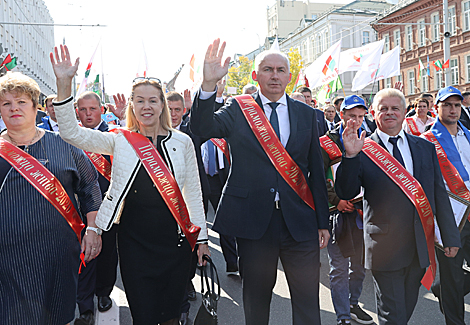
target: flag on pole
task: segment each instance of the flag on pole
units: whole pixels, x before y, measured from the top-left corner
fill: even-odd
[[[317,93],[316,97],[317,101],[321,103],[321,104],[325,104],[328,99],[330,99],[331,95],[338,90],[342,89],[343,87],[340,79],[339,76],[336,79],[327,84],[323,85],[319,92]]]
[[[429,55],[427,55],[427,75],[430,76],[430,66]]]
[[[379,64],[383,49],[384,43],[384,39],[379,41],[370,43],[358,48],[354,48],[341,52],[340,56],[339,65],[339,74],[348,71],[372,70],[377,68]]]
[[[273,43],[270,48],[270,51],[274,51],[281,52],[280,50],[279,43],[277,35]]]
[[[442,69],[447,68],[449,68],[449,60],[450,62],[449,58],[442,66]]]
[[[5,67],[7,71],[10,71],[17,66],[17,57],[14,57],[11,61],[5,64]]]
[[[94,57],[99,46],[100,42],[99,42],[88,64],[85,72],[85,76],[76,95],[77,97],[82,93],[85,91],[87,85],[89,74],[90,74],[93,61]]]
[[[358,71],[355,76],[352,82],[352,86],[351,91],[357,91],[362,89],[373,82],[399,75],[400,73],[400,47],[394,47],[392,50],[382,55],[380,62],[379,68],[371,72],[369,71]]]
[[[253,80],[252,76],[253,70],[254,72],[256,68],[255,65],[255,60],[253,60],[253,61],[250,74],[249,79],[249,83],[257,86],[258,84],[257,82]]]
[[[336,79],[339,73],[339,68],[338,64],[340,59],[341,40],[334,44],[327,50],[308,67],[304,71],[305,75],[312,81],[311,87],[314,88],[327,84]]]
[[[418,79],[417,77],[418,83],[421,79],[422,75],[422,70],[425,70],[426,69],[424,65],[421,60],[421,58],[419,58],[419,62],[418,75]]]
[[[343,86],[340,77],[338,76],[335,80],[330,83],[331,89],[331,94],[341,89],[343,89]]]
[[[304,69],[300,70],[297,76],[297,78],[295,84],[293,88],[293,91],[296,91],[300,86],[304,86],[309,87],[309,83],[307,78],[306,77],[304,71],[302,70]]]
[[[436,60],[432,62],[434,67],[435,67],[436,71],[438,71],[442,69],[443,69],[442,62],[441,64],[440,60]]]

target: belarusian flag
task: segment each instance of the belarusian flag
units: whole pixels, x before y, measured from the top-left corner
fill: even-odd
[[[423,72],[421,71],[426,69],[420,58],[419,57],[419,61],[418,76],[418,83],[421,79],[422,73]]]
[[[7,64],[11,62],[12,60],[11,56],[9,53],[6,58],[3,60],[1,65],[0,66],[1,67],[2,67]]]
[[[7,71],[10,71],[17,66],[17,59],[15,56],[10,62],[5,64],[5,67]]]
[[[441,60],[437,60],[432,62],[436,70],[437,71],[441,70],[443,67],[441,62],[439,61]]]
[[[87,85],[88,79],[89,74],[90,74],[93,61],[94,57],[99,46],[99,42],[88,64],[85,72],[85,76],[83,80],[77,93],[77,97],[84,91],[85,91]]]
[[[300,70],[297,76],[297,78],[294,86],[293,91],[296,91],[300,86],[304,86],[309,87],[309,83],[308,80],[305,75],[303,71],[304,70]]]
[[[447,68],[449,68],[449,59],[442,65],[442,69]]]

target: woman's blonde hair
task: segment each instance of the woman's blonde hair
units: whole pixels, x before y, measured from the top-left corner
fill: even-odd
[[[37,107],[39,100],[39,96],[41,92],[39,87],[36,81],[20,72],[14,72],[8,71],[4,76],[0,78],[0,99],[4,97],[6,93],[11,93],[13,92],[19,95],[26,94],[31,99],[33,103],[33,107]]]
[[[126,124],[127,128],[131,131],[136,132],[140,130],[140,126],[138,121],[134,113],[133,101],[134,97],[134,92],[137,87],[142,86],[152,86],[158,89],[159,93],[159,97],[163,105],[162,112],[159,119],[161,125],[164,130],[168,131],[172,129],[171,117],[167,102],[165,98],[161,84],[155,80],[151,79],[145,79],[143,78],[136,81],[132,86],[132,90],[126,110]]]

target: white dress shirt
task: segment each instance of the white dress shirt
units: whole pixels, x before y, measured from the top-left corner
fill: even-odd
[[[209,150],[207,142],[212,140],[208,140],[201,145],[201,153],[202,159],[204,166],[205,172],[208,176],[209,174],[209,169],[208,171],[209,161],[209,155],[208,150]],[[224,168],[224,154],[214,143],[214,148],[217,166],[216,164],[216,172],[217,174],[219,169],[220,170]]]
[[[400,138],[397,142],[397,146],[400,151],[404,161],[406,170],[413,176],[413,162],[410,148],[405,134],[402,128],[399,133]],[[376,129],[377,133],[391,155],[393,156],[393,145],[389,141],[390,136],[379,129]]]
[[[49,117],[49,122],[51,126],[52,130],[50,131],[59,132],[59,130],[58,123],[54,121],[50,118]]]

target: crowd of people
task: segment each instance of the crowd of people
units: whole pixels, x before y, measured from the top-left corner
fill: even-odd
[[[225,44],[216,39],[206,51],[202,84],[192,100],[190,91],[165,93],[159,78],[145,77],[133,79],[129,95],[117,94],[109,108],[120,120],[121,127],[110,127],[102,118],[102,100],[94,91],[72,96],[72,81],[80,61],[73,61],[66,45],[55,49],[50,58],[57,82],[57,94],[45,98],[46,117],[37,113],[40,89],[34,80],[18,72],[9,72],[0,79],[0,254],[0,324],[69,324],[74,320],[77,303],[80,315],[74,325],[94,325],[96,295],[98,312],[107,312],[112,306],[111,292],[116,281],[118,263],[134,324],[188,325],[189,301],[197,297],[192,282],[197,267],[206,265],[203,255],[210,255],[206,216],[210,203],[217,214],[212,229],[219,233],[227,274],[241,275],[245,325],[269,324],[270,305],[280,259],[288,282],[292,308],[292,324],[301,325],[320,324],[319,282],[321,249],[328,248],[331,297],[339,324],[374,324],[373,318],[359,306],[366,268],[372,272],[379,324],[407,324],[415,308],[421,283],[437,296],[447,324],[464,324],[464,297],[470,290],[464,265],[470,260],[470,224],[465,219],[457,225],[449,195],[453,195],[470,206],[470,111],[470,95],[452,87],[441,88],[435,97],[425,93],[408,107],[399,86],[377,92],[371,105],[359,95],[340,97],[318,109],[310,88],[303,86],[288,96],[285,90],[292,77],[287,55],[277,51],[264,51],[256,57],[252,78],[259,84],[244,86],[242,95],[226,100],[223,96],[230,57],[223,60]],[[435,244],[435,221],[440,237],[439,249]]]

